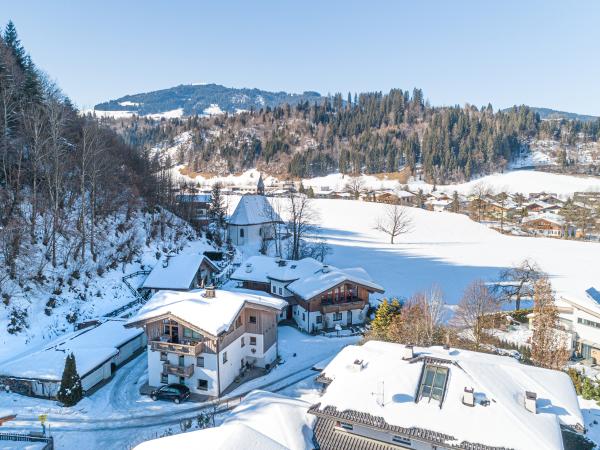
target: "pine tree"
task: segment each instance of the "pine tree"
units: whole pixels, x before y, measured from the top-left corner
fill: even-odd
[[[15,58],[17,63],[21,69],[25,69],[26,57],[26,53],[18,37],[15,25],[12,21],[9,21],[6,27],[3,38],[5,42],[11,50]]]
[[[457,191],[454,191],[451,206],[451,211],[454,213],[459,213],[460,211],[460,203],[458,193]]]
[[[225,208],[223,204],[223,199],[221,189],[221,182],[217,182],[213,184],[211,194],[211,201],[208,213],[212,220],[216,223],[219,228],[223,228],[225,221]]]
[[[65,365],[59,390],[57,394],[57,400],[66,406],[73,406],[79,402],[82,398],[83,394],[80,377],[77,371],[75,358],[72,352],[67,357],[65,361]]]

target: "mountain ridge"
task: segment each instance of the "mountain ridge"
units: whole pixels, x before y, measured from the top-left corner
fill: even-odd
[[[253,88],[232,88],[213,83],[207,84],[183,84],[169,88],[142,93],[127,95],[95,105],[94,110],[99,111],[114,111],[131,112],[138,115],[161,114],[181,109],[181,115],[209,115],[222,112],[233,113],[243,110],[258,109],[266,107],[273,107],[286,103],[293,106],[301,102],[320,102],[323,98],[320,93],[312,91],[306,91],[300,94],[295,94],[282,91],[276,92]]]

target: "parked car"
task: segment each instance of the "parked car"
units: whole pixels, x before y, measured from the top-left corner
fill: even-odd
[[[171,400],[175,403],[178,404],[186,400],[190,397],[190,391],[188,387],[184,385],[180,384],[170,384],[161,387],[151,392],[150,397],[155,401],[161,399]]]

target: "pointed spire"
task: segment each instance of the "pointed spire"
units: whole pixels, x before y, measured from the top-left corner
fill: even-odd
[[[264,195],[265,193],[265,189],[264,182],[262,177],[262,173],[260,173],[259,178],[257,185],[257,194],[260,195]]]

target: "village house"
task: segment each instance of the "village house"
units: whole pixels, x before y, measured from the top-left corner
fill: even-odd
[[[142,284],[141,288],[153,293],[163,289],[168,290],[185,291],[213,284],[215,275],[219,273],[220,269],[213,261],[205,255],[197,253],[166,255],[154,267]]]
[[[562,237],[566,236],[570,237],[574,237],[576,233],[575,227],[566,223],[563,217],[556,214],[548,213],[544,213],[542,214],[533,215],[523,218],[521,227],[530,234],[546,236],[547,237]]]
[[[373,281],[366,271],[361,268],[340,269],[320,262],[312,258],[306,258],[296,261],[264,256],[252,256],[231,274],[231,280],[236,281],[244,288],[266,292],[286,300],[288,306],[286,312],[281,314],[280,318],[293,319],[301,330],[312,332],[332,328],[337,325],[344,326],[360,325],[364,323],[369,306],[369,298],[372,293],[383,293],[384,289]]]
[[[75,358],[77,371],[80,377],[83,391],[88,393],[113,375],[118,368],[142,351],[146,344],[146,340],[142,330],[125,328],[125,321],[121,319],[110,319],[103,321],[90,321],[77,331],[68,334],[49,344],[43,349],[4,363],[0,369],[0,385],[20,394],[38,397],[55,398],[59,390],[67,356],[72,353]]]
[[[356,450],[390,450],[401,448],[440,450],[444,449],[517,450],[565,450],[563,433],[584,433],[584,423],[575,390],[568,375],[561,372],[521,364],[513,358],[442,347],[420,348],[387,342],[369,341],[361,346],[347,346],[327,365],[316,380],[324,384],[324,395],[308,410],[318,418],[314,428],[315,440],[321,450],[351,449]]]
[[[557,301],[557,305],[561,325],[565,331],[569,334],[568,342],[572,351],[578,356],[582,358],[591,364],[600,364],[600,291],[592,287],[584,291],[581,296],[577,298],[560,297]]]
[[[235,210],[227,222],[227,234],[232,244],[239,246],[245,246],[245,245],[257,247],[261,246],[264,240],[274,239],[276,227],[284,223],[279,215],[273,208],[265,196],[260,194],[246,194],[241,197]]]
[[[127,322],[127,327],[143,328],[148,339],[148,382],[150,387],[158,387],[165,384],[178,383],[186,385],[192,393],[218,398],[236,379],[252,368],[270,368],[277,359],[277,316],[286,305],[286,301],[272,296],[207,288],[202,290],[184,292],[172,291],[159,291]]]
[[[193,225],[204,226],[209,223],[209,210],[212,199],[211,194],[180,194],[175,197],[176,203],[178,208],[183,214]]]

